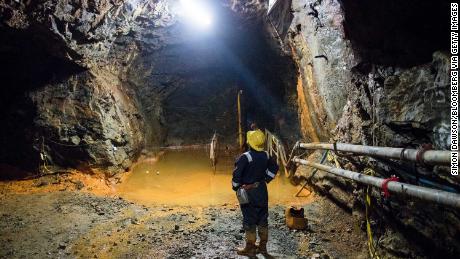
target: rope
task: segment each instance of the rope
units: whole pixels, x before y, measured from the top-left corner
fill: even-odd
[[[332,163],[333,161],[335,164],[336,168],[341,168],[340,164],[337,159],[336,155],[332,154],[334,153],[329,152],[328,151],[327,156],[328,161]]]
[[[42,142],[40,156],[40,157],[43,162],[43,166],[39,168],[40,174],[46,173],[50,173],[52,171],[48,169],[47,164],[47,157],[44,146],[44,138],[42,135]],[[42,171],[42,167],[45,170],[45,172]]]
[[[402,148],[400,155],[400,160],[403,161],[404,161],[405,157],[404,159],[404,152],[408,149],[406,148]]]
[[[430,144],[422,144],[419,148],[416,155],[416,161],[422,165],[422,166],[426,166],[422,158],[423,154],[428,150],[430,150],[432,149],[432,145]]]
[[[369,184],[366,188],[365,199],[365,203],[366,225],[366,230],[368,238],[368,246],[369,254],[372,259],[377,258],[375,259],[380,259],[377,253],[376,247],[374,246],[374,242],[371,225],[369,219],[370,215],[371,201],[371,195],[370,195],[372,188]],[[374,147],[377,143],[377,139],[375,135],[376,124],[375,92],[374,85],[372,88],[372,101],[371,105],[372,125],[371,135],[372,139],[372,144]],[[367,175],[375,176],[375,172],[372,168],[366,167],[363,172]],[[401,158],[404,154],[404,148],[400,153]]]
[[[42,141],[41,145],[40,158],[43,163],[40,167],[39,165],[39,170],[41,174],[46,173],[51,173],[52,171],[48,168],[49,164],[47,162],[47,157],[45,149],[45,140],[58,145],[68,147],[76,147],[89,146],[89,144],[73,145],[71,145],[63,143],[58,142],[49,138],[45,139],[45,137],[43,136],[41,136]]]
[[[368,246],[370,257],[373,258],[380,259],[380,258],[377,253],[373,238],[371,226],[369,218],[371,205],[371,198],[370,194],[372,186],[368,185],[366,189],[365,200],[365,206],[366,224],[366,228],[368,239]],[[364,171],[365,174],[373,176],[375,173],[373,169],[369,168],[365,168]]]
[[[350,158],[354,156],[355,155],[351,153],[347,154],[337,150],[337,143],[336,140],[333,144],[333,152],[334,152],[336,156],[348,158]]]

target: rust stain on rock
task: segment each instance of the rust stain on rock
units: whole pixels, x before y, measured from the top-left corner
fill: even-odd
[[[303,85],[303,81],[301,75],[299,75],[297,84],[298,104],[300,122],[301,126],[301,130],[303,137],[305,137],[315,142],[319,141],[319,138],[314,127],[313,126],[310,115],[311,113],[304,90]]]
[[[301,126],[301,130],[303,137],[310,141],[315,142],[327,139],[328,132],[326,129],[328,125],[327,118],[322,101],[322,97],[319,95],[318,90],[315,84],[313,69],[314,68],[310,65],[303,66],[300,59],[297,54],[297,49],[302,50],[302,52],[310,52],[304,41],[295,46],[291,45],[292,55],[300,68],[298,78],[297,87],[299,118]]]

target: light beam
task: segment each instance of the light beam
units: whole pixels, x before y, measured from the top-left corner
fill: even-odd
[[[179,3],[180,3],[179,12],[179,16],[184,18],[187,23],[200,28],[205,29],[211,26],[213,22],[213,18],[211,10],[207,5],[205,5],[204,1],[198,0],[180,0]]]

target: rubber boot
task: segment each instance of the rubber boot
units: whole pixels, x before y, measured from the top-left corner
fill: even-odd
[[[256,248],[255,244],[256,240],[256,228],[250,230],[246,230],[245,234],[246,238],[246,244],[244,248],[240,249],[238,249],[237,253],[238,255],[242,255],[250,257],[255,257],[256,255]]]
[[[268,236],[268,226],[259,226],[258,229],[258,233],[260,240],[257,252],[262,254],[265,258],[273,258],[268,252],[267,248]]]

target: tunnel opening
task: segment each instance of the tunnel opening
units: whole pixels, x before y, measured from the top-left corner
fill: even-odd
[[[221,135],[221,139],[228,144],[236,143],[237,135],[237,93],[243,89],[244,125],[246,129],[253,122],[278,133],[284,138],[293,141],[299,136],[298,131],[295,84],[297,69],[292,59],[277,47],[272,36],[267,29],[267,21],[259,18],[248,19],[238,15],[228,7],[214,3],[213,8],[215,19],[211,28],[204,32],[186,23],[180,23],[169,29],[175,33],[171,38],[163,39],[164,29],[158,32],[154,29],[133,37],[145,37],[141,34],[155,35],[166,43],[158,44],[156,40],[149,46],[148,39],[141,48],[141,53],[133,62],[128,73],[128,80],[135,81],[142,110],[146,120],[146,146],[187,145],[208,142],[215,131]],[[140,76],[138,71],[148,71]],[[169,45],[167,41],[175,43]]]

